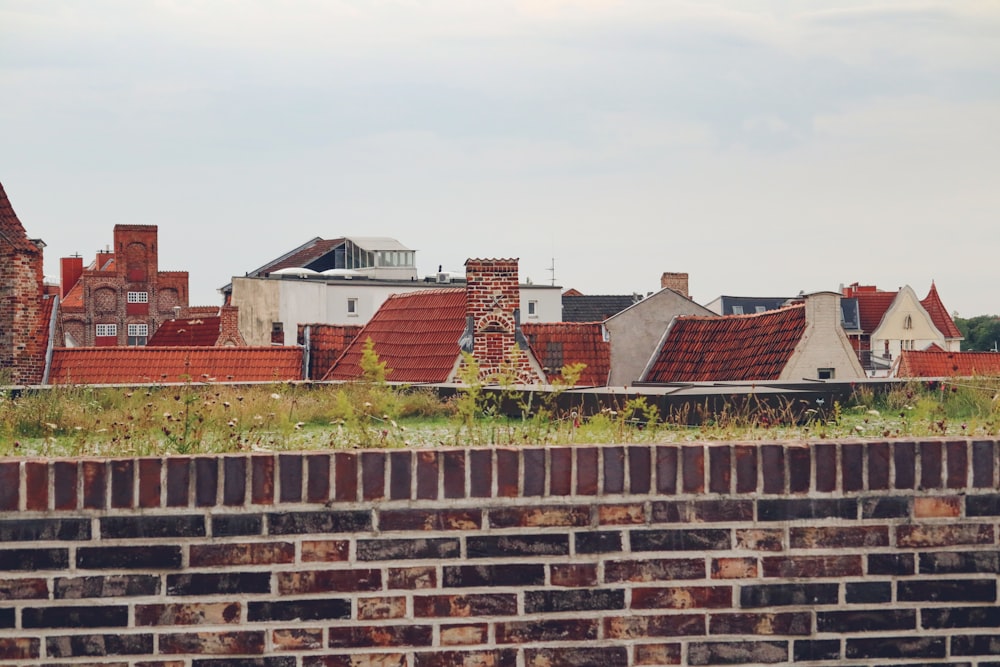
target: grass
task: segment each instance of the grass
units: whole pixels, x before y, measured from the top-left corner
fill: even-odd
[[[1000,435],[1000,378],[980,378],[950,382],[901,384],[881,396],[861,387],[845,405],[758,408],[727,406],[716,413],[698,412],[695,428],[688,412],[663,415],[641,397],[586,415],[556,407],[555,394],[544,397],[522,395],[509,385],[491,393],[475,382],[452,398],[443,400],[431,391],[392,388],[376,377],[374,382],[314,386],[291,383],[249,387],[193,384],[147,388],[59,387],[13,397],[0,391],[0,456],[126,456],[379,447],[611,443],[662,443],[701,441],[929,437],[933,436],[988,437]],[[522,417],[512,419],[501,412],[500,405],[514,405]]]

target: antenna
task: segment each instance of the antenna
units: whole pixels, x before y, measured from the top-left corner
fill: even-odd
[[[555,264],[555,259],[553,256],[551,259],[551,263],[550,267],[546,270],[551,273],[551,285],[554,286],[556,285]]]

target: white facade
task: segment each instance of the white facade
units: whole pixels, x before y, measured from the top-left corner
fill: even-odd
[[[391,294],[452,287],[464,289],[464,281],[445,283],[418,281],[394,281],[313,277],[301,278],[294,276],[272,277],[267,278],[233,277],[231,304],[239,308],[239,328],[248,345],[269,345],[272,341],[272,332],[280,326],[280,337],[284,345],[295,345],[297,341],[297,328],[299,324],[365,325]],[[522,285],[520,289],[521,322],[557,322],[561,320],[561,288],[556,286]]]
[[[881,357],[887,361],[898,357],[902,350],[924,350],[934,344],[948,351],[960,351],[961,339],[946,339],[944,334],[936,327],[930,315],[921,303],[913,289],[908,285],[901,288],[893,303],[886,311],[879,325],[870,335],[872,356]]]

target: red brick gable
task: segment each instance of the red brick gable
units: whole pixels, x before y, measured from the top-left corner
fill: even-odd
[[[218,381],[223,382],[260,382],[302,380],[302,349],[297,347],[183,347],[161,348],[137,347],[107,347],[103,348],[59,348],[54,350],[50,375],[50,384],[102,384]]]
[[[935,345],[926,350],[903,350],[898,360],[895,375],[899,377],[968,377],[983,376],[996,377],[1000,376],[1000,353],[992,352],[954,352],[946,351]]]
[[[798,304],[778,310],[749,315],[717,317],[683,316],[674,319],[663,342],[643,380],[647,382],[696,382],[773,380],[778,379],[803,335],[806,325],[804,304]]]
[[[603,339],[602,326],[599,322],[584,323],[572,322],[560,322],[556,323],[527,323],[522,325],[522,330],[534,356],[542,366],[549,383],[559,377],[563,367],[571,364],[582,363],[586,366],[578,381],[579,386],[606,386],[610,370],[610,344]]]
[[[356,380],[362,376],[360,361],[366,339],[372,339],[376,353],[388,370],[386,379],[390,381],[440,383],[450,381],[449,376],[460,356],[459,339],[466,328],[466,291],[462,288],[441,288],[390,296],[325,375],[323,380]]]

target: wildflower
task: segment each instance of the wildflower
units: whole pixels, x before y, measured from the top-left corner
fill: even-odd
[[[172,417],[172,414],[169,412],[164,412],[163,414],[163,418],[169,421]]]
[[[880,416],[880,412],[876,409],[868,409],[867,414],[875,416]]]
[[[45,426],[50,429],[53,430],[57,429],[59,427],[55,424],[51,423],[46,423]]]
[[[272,399],[277,400],[281,398],[280,394],[276,393],[272,393],[270,396]]]
[[[227,409],[231,407],[231,404],[227,401],[225,401],[222,403],[223,407]]]
[[[232,418],[234,419],[230,419],[227,423],[229,427],[234,428],[236,427],[237,423],[237,418]]]
[[[858,426],[855,426],[855,431],[862,432],[864,431],[864,427],[860,425],[856,425]]]
[[[295,431],[296,430],[301,430],[302,428],[305,424],[304,422],[297,422],[294,426]]]

